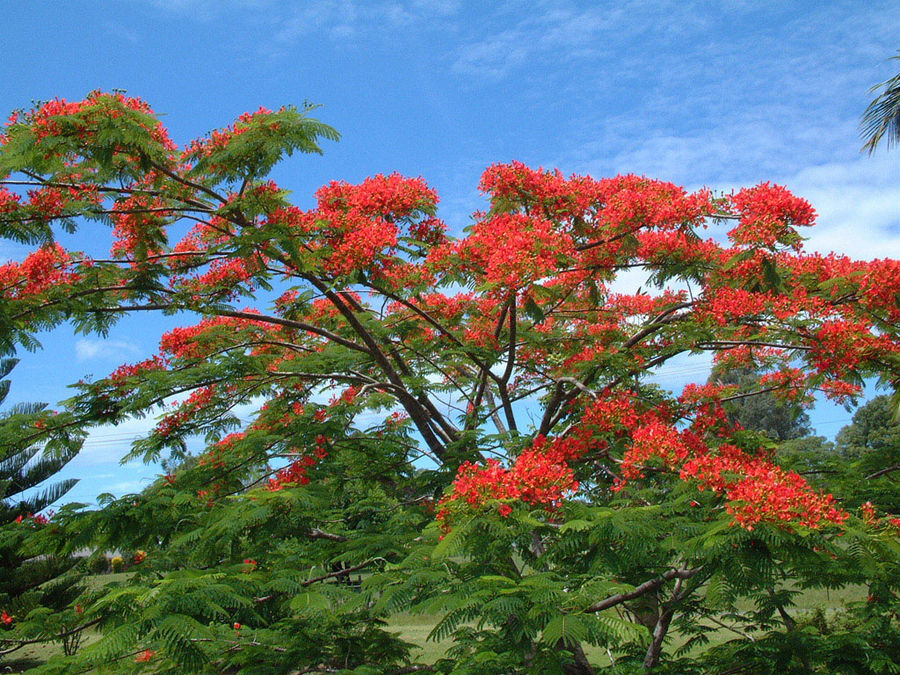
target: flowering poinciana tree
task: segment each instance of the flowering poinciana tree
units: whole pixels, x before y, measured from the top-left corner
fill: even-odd
[[[268,673],[322,672],[591,673],[603,668],[684,672],[833,672],[841,658],[878,673],[897,656],[898,522],[877,507],[856,515],[775,462],[770,439],[730,424],[721,403],[763,391],[805,402],[816,390],[841,401],[853,398],[870,375],[894,381],[900,371],[900,263],[804,253],[801,231],[815,222],[814,208],[782,187],[765,183],[721,197],[630,174],[601,180],[510,164],[488,167],[479,186],[489,202],[460,239],[436,216],[438,197],[423,179],[380,174],[355,185],[335,181],[318,190],[314,209],[300,210],[267,175],[283,155],[315,151],[336,132],[294,108],[258,111],[179,149],[144,101],[96,92],[79,102],[54,101],[12,116],[1,140],[0,234],[37,247],[25,260],[0,265],[0,303],[4,344],[32,346],[35,331],[70,321],[78,330],[102,332],[127,313],[189,313],[191,324],[161,334],[159,352],[79,388],[63,410],[25,438],[155,414],[156,426],[131,454],[164,461],[169,473],[142,494],[108,500],[100,510],[63,509],[51,522],[69,546],[142,551],[131,579],[83,598],[85,624],[97,625],[104,636],[75,656],[50,661],[44,672],[113,671]],[[706,352],[719,363],[764,371],[756,390],[706,384],[670,393],[651,382],[654,369],[680,355]],[[800,627],[791,599],[803,587],[834,588],[867,583],[871,600],[828,637]],[[445,658],[424,664],[383,623],[397,612],[421,613],[434,624],[433,639],[454,639]],[[112,222],[115,243],[105,259],[62,248],[54,234],[92,220]],[[651,284],[634,294],[610,290],[619,272],[645,269]],[[728,642],[706,648],[708,630],[728,630]],[[203,454],[187,454],[188,440],[205,437]],[[243,426],[234,411],[238,405],[257,411]]]

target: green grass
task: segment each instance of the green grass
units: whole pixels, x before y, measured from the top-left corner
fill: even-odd
[[[453,644],[452,640],[434,641],[428,641],[427,638],[433,628],[442,617],[434,615],[406,614],[398,614],[388,619],[388,627],[390,631],[399,633],[401,638],[418,646],[418,649],[413,652],[413,657],[425,663],[433,663],[438,659],[444,656],[446,652]]]
[[[97,575],[90,575],[85,578],[85,584],[89,590],[96,590],[110,584],[124,581],[131,577],[133,573],[131,572],[119,572],[117,573],[109,573]]]

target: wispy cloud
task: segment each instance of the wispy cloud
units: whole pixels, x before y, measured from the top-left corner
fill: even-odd
[[[367,34],[413,28],[434,20],[448,21],[460,8],[460,2],[453,0],[442,2],[435,0],[406,0],[359,2],[342,2],[334,0],[312,0],[307,2],[297,3],[286,9],[284,5],[272,9],[278,18],[272,41],[278,52],[299,40],[313,35],[318,39],[326,38],[342,42],[345,48],[353,45],[348,42]]]
[[[138,347],[131,343],[119,340],[113,340],[93,339],[81,338],[75,344],[75,351],[77,360],[81,362],[94,359],[103,359],[107,360],[123,358],[141,353]]]
[[[900,169],[896,157],[862,157],[852,162],[824,164],[803,169],[791,176],[787,176],[784,181],[792,190],[808,199],[815,207],[819,215],[818,224],[809,230],[806,248],[824,253],[837,251],[858,259],[900,258]]]
[[[493,13],[486,9],[484,23],[478,27],[488,26],[488,30],[472,31],[469,38],[459,47],[452,69],[460,75],[498,79],[527,64],[529,71],[538,65],[559,65],[574,61],[604,57],[621,59],[622,53],[612,45],[630,41],[639,41],[643,35],[661,27],[664,34],[676,33],[705,25],[707,21],[702,13],[679,11],[682,3],[666,2],[649,4],[635,1],[624,1],[613,6],[572,2],[512,2],[499,4]],[[491,26],[502,27],[490,32]]]
[[[187,16],[197,20],[208,21],[218,17],[223,14],[229,13],[239,10],[271,10],[275,0],[145,0],[151,5],[161,10]]]

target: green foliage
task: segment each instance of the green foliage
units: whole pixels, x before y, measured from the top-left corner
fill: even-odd
[[[81,445],[80,437],[64,432],[55,435],[50,418],[43,404],[19,404],[0,414],[0,607],[11,619],[3,639],[7,645],[19,639],[51,639],[76,624],[77,618],[68,607],[81,591],[81,580],[73,568],[77,560],[63,551],[59,531],[47,524],[40,512],[66,494],[78,480],[70,479],[46,485],[45,481],[53,476],[74,457]],[[18,362],[14,359],[2,359],[0,363],[0,378],[6,378]],[[77,636],[62,639],[65,651],[74,653],[78,646]],[[7,397],[10,380],[0,380],[0,404]]]
[[[862,137],[866,141],[862,149],[871,155],[884,139],[886,147],[890,148],[900,140],[900,73],[884,82],[874,86],[869,93],[880,92],[866,109],[860,122],[860,129]],[[894,56],[891,60],[896,60],[900,57]]]
[[[465,242],[444,240],[433,193],[421,182],[393,176],[371,178],[365,190],[335,181],[317,194],[317,208],[301,211],[268,176],[279,160],[294,153],[316,153],[338,133],[310,116],[313,107],[261,110],[178,150],[146,104],[99,92],[69,108],[56,101],[11,124],[0,150],[0,174],[27,178],[38,192],[63,185],[74,194],[55,210],[3,193],[0,236],[41,245],[91,219],[116,225],[117,248],[103,261],[47,247],[25,265],[5,268],[10,284],[0,290],[0,347],[36,348],[35,333],[69,322],[77,331],[102,335],[130,311],[196,316],[201,323],[165,333],[159,356],[78,385],[57,416],[38,408],[14,407],[0,422],[1,531],[3,600],[14,614],[0,641],[13,650],[31,639],[66,643],[37,673],[372,673],[524,674],[531,673],[889,672],[898,659],[900,547],[893,524],[898,439],[880,399],[862,408],[834,445],[808,435],[808,420],[789,387],[763,386],[756,368],[716,367],[711,381],[735,386],[720,410],[711,399],[674,395],[651,382],[653,370],[675,356],[742,346],[763,354],[760,366],[819,365],[824,319],[810,312],[784,316],[793,283],[834,313],[852,307],[887,338],[897,332],[868,305],[850,301],[868,292],[858,270],[826,279],[784,263],[800,237],[786,223],[776,239],[705,252],[699,228],[710,220],[740,218],[724,196],[690,211],[680,190],[642,178],[620,177],[609,183],[573,180],[569,194],[557,194],[562,176],[532,171],[516,190],[494,190],[489,220],[477,220]],[[100,497],[98,506],[64,505],[48,523],[27,519],[71,487],[65,482],[23,495],[69,461],[90,428],[152,417],[155,427],[131,446],[125,458],[160,463],[166,473],[139,494]],[[807,522],[799,512],[820,495],[768,462],[772,453],[853,508],[872,500],[871,509]],[[389,626],[399,614],[435,618],[427,637],[447,652],[428,665]],[[702,293],[613,294],[609,286],[618,271],[646,266],[652,286],[702,284]],[[805,616],[797,604],[803,594],[862,588],[869,599],[838,611]],[[699,460],[738,456],[757,473],[740,482],[744,466],[725,465],[716,487],[690,475],[679,451]],[[842,381],[851,384],[877,372],[897,378],[896,354],[871,347]],[[716,290],[761,301],[733,321],[707,302]],[[556,236],[523,253],[518,238],[553,221]],[[786,511],[743,521],[738,516],[785,495]],[[778,474],[777,495],[733,496]],[[641,254],[654,240],[681,244],[669,254]],[[545,465],[550,445],[576,458]],[[613,402],[621,407],[592,420],[592,407]],[[591,204],[578,216],[565,210],[583,198]]]

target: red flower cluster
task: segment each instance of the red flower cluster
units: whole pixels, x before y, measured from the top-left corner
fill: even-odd
[[[277,491],[282,489],[288,485],[294,484],[305,485],[311,481],[306,474],[308,464],[303,460],[296,460],[285,468],[280,470],[273,478],[270,478],[267,484],[267,489],[271,491]]]
[[[721,249],[718,244],[711,240],[704,240],[693,237],[680,230],[663,231],[659,230],[643,230],[636,235],[639,246],[637,250],[637,256],[652,265],[670,262],[674,259],[687,263],[711,263],[717,261],[721,254]]]
[[[793,227],[813,225],[816,217],[815,211],[807,201],[792,194],[784,187],[766,182],[752,188],[743,189],[731,197],[731,201],[741,217],[738,226],[729,232],[729,236],[736,244],[774,246],[778,244],[785,244],[799,249],[800,239]]]
[[[871,332],[872,324],[865,320],[833,320],[824,322],[815,335],[809,357],[820,373],[832,373],[839,378],[856,369],[863,362],[880,353],[900,353],[900,345],[887,335],[879,335]]]
[[[690,429],[679,430],[668,420],[672,413],[660,408],[641,413],[624,397],[596,401],[585,413],[582,423],[596,434],[610,434],[632,440],[622,459],[622,479],[616,481],[613,490],[621,490],[628,481],[643,477],[646,464],[659,460],[665,469],[678,471],[682,480],[696,480],[700,490],[709,489],[724,495],[729,501],[727,508],[737,524],[751,530],[758,522],[797,523],[814,529],[828,523],[840,524],[849,516],[835,504],[833,496],[815,492],[801,476],[776,466],[766,456],[749,454],[726,442],[713,449],[702,437],[711,430],[725,436],[732,431],[715,399],[715,388],[690,385],[680,400],[689,407],[682,412],[693,417]]]
[[[140,362],[133,364],[124,364],[120,366],[111,373],[108,378],[113,385],[117,387],[122,386],[127,379],[133,377],[149,372],[157,371],[165,369],[165,362],[160,355],[155,356]]]
[[[351,386],[346,389],[338,396],[333,398],[329,401],[329,405],[333,406],[341,404],[352,405],[355,401],[360,389],[354,386]]]
[[[445,260],[448,254],[458,258],[466,269],[484,271],[486,282],[498,287],[503,293],[520,288],[523,284],[548,276],[572,257],[575,251],[571,236],[561,231],[549,220],[528,215],[502,213],[476,223],[469,237],[453,244],[446,250],[436,250],[431,255],[431,261]]]
[[[445,531],[450,529],[449,521],[454,512],[469,507],[480,508],[493,501],[504,500],[518,500],[533,505],[542,505],[549,509],[558,508],[565,496],[577,491],[579,486],[572,470],[563,459],[571,448],[548,445],[543,439],[533,448],[525,451],[517,458],[510,469],[503,468],[498,460],[489,459],[484,467],[467,461],[460,466],[451,491],[438,502],[441,507],[436,516]],[[499,515],[506,517],[511,513],[512,507],[507,503],[497,504]]]
[[[156,655],[155,651],[148,649],[142,651],[136,655],[134,660],[136,663],[147,662],[151,661]]]
[[[81,101],[69,101],[59,98],[47,102],[27,112],[22,120],[18,115],[11,116],[8,127],[20,124],[29,124],[35,139],[39,142],[48,137],[59,135],[66,128],[72,128],[80,138],[85,139],[96,131],[98,124],[108,119],[120,117],[128,111],[134,111],[148,116],[154,113],[148,104],[139,98],[127,97],[120,93],[105,93],[98,90],[90,93]],[[168,150],[174,150],[176,147],[169,137],[165,127],[159,122],[146,119],[139,122],[152,139]]]
[[[761,521],[777,523],[796,523],[814,529],[828,523],[840,525],[850,516],[837,506],[832,495],[814,492],[800,475],[780,468],[765,458],[750,455],[732,445],[722,444],[716,454],[698,455],[685,462],[681,470],[682,479],[697,479],[699,489],[708,489],[724,494],[730,503],[726,506],[736,523],[749,530]]]
[[[233,330],[242,330],[252,328],[260,329],[267,331],[271,329],[270,325],[262,321],[241,318],[222,316],[217,316],[203,319],[197,326],[174,328],[163,335],[161,339],[161,351],[177,358],[203,358],[211,352],[221,348],[221,343],[214,339],[204,340],[208,333],[213,332],[218,328],[227,327]]]
[[[46,245],[30,254],[20,263],[10,262],[0,266],[0,295],[9,299],[17,299],[38,294],[52,287],[57,287],[77,280],[79,275],[71,270],[70,256],[59,243]]]
[[[215,384],[210,386],[197,388],[190,395],[187,400],[177,406],[176,410],[162,418],[155,428],[154,433],[162,437],[166,437],[194,418],[196,414],[213,401],[216,393]]]
[[[356,186],[342,181],[333,181],[316,192],[320,214],[327,216],[354,213],[368,217],[395,220],[406,218],[432,210],[438,202],[438,194],[421,178],[407,178],[395,172],[387,176],[380,174],[366,179]]]
[[[356,270],[367,269],[374,265],[379,258],[390,256],[397,244],[397,228],[393,223],[356,214],[347,214],[343,219],[340,234],[331,241],[333,252],[324,262],[325,268],[334,275],[347,275]]]
[[[201,295],[208,292],[215,294],[224,299],[234,299],[239,295],[238,286],[249,281],[260,267],[259,262],[251,259],[233,259],[216,259],[211,262],[207,271],[194,277],[184,278],[173,278],[172,284],[190,292],[195,300],[200,299]],[[247,284],[248,289],[252,290],[252,285]]]
[[[888,517],[884,519],[877,517],[875,513],[875,507],[869,500],[860,506],[863,522],[867,525],[874,527],[878,527],[883,525],[888,528],[895,530],[898,535],[900,535],[900,518],[896,517]],[[883,520],[887,521],[886,525]]]
[[[190,142],[185,150],[184,159],[188,161],[210,156],[226,148],[233,139],[247,132],[253,124],[265,124],[277,130],[277,122],[270,121],[273,111],[261,106],[255,113],[242,113],[234,124],[223,129],[212,131],[207,139],[196,139]]]
[[[0,187],[0,214],[7,214],[15,212],[20,206],[21,197],[4,187]]]
[[[314,456],[306,455],[294,461],[289,465],[277,473],[274,477],[269,479],[267,489],[273,491],[281,490],[288,485],[295,484],[306,485],[311,481],[307,475],[308,469],[316,464],[320,460],[328,456],[328,438],[320,433],[315,439]]]
[[[39,526],[46,525],[53,515],[53,511],[49,511],[47,515],[41,514],[29,514],[26,516],[20,514],[20,515],[16,517],[15,522],[19,524],[23,523],[26,519],[30,519],[34,524]]]
[[[671,228],[681,223],[696,222],[712,212],[709,191],[702,191],[694,195],[687,195],[683,189],[673,184],[632,175],[596,180],[588,176],[573,176],[567,180],[559,171],[534,170],[518,162],[490,166],[481,177],[480,189],[491,195],[495,207],[505,202],[520,204],[528,208],[529,213],[575,224],[576,217],[581,221],[574,232],[592,237],[612,234],[612,230],[632,229],[636,226]]]
[[[310,237],[309,247],[314,250],[326,246],[328,253],[322,260],[323,268],[334,275],[346,275],[358,270],[366,270],[381,276],[397,262],[393,257],[399,237],[404,235],[400,225],[407,225],[406,235],[422,244],[431,244],[444,240],[444,224],[430,215],[438,200],[436,193],[421,178],[411,179],[395,173],[388,176],[378,175],[367,179],[358,185],[335,181],[319,189],[316,194],[318,205],[315,210],[305,213],[293,207],[276,209],[268,216],[267,221],[285,224]]]
[[[115,240],[111,248],[111,255],[119,257],[133,256],[140,246],[144,246],[144,254],[148,256],[158,255],[161,251],[149,236],[154,229],[158,231],[157,237],[164,235],[163,219],[173,213],[166,210],[164,200],[138,191],[123,199],[117,200],[113,207],[112,219],[114,224],[113,236]],[[142,184],[153,185],[154,177],[151,173]]]

